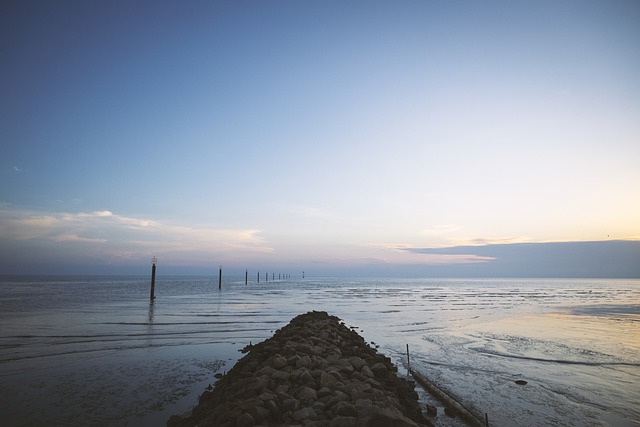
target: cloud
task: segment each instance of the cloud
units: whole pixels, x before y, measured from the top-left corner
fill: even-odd
[[[428,235],[440,235],[454,233],[460,230],[462,227],[452,224],[441,224],[443,225],[438,225],[430,228],[424,229],[419,234]]]
[[[21,244],[43,248],[50,248],[52,243],[62,245],[62,249],[74,256],[85,257],[90,255],[108,260],[118,260],[150,257],[150,254],[161,256],[173,262],[184,263],[206,260],[211,263],[213,258],[228,257],[240,257],[247,254],[267,254],[273,252],[273,248],[266,244],[259,229],[227,229],[207,227],[192,227],[155,220],[121,215],[107,210],[88,212],[48,212],[44,213],[14,208],[6,205],[0,205],[0,244],[16,246]]]
[[[635,240],[615,240],[611,241],[520,243],[478,245],[474,246],[457,246],[438,248],[414,247],[405,247],[401,249],[412,254],[427,256],[439,255],[446,256],[461,256],[482,259],[487,261],[457,271],[467,276],[490,277],[634,277],[640,277],[640,265],[637,261],[640,257],[640,242]]]
[[[417,248],[411,245],[390,243],[384,243],[380,244],[370,245],[371,248],[375,248],[393,252],[400,255],[386,257],[386,263],[405,264],[438,265],[449,264],[460,264],[479,263],[492,261],[494,257],[472,254],[443,253],[431,252],[432,253],[423,252],[423,248]]]

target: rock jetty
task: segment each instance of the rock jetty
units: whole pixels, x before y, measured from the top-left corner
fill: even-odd
[[[248,352],[229,372],[218,381],[213,389],[205,391],[199,398],[199,403],[187,416],[172,416],[167,423],[169,427],[233,427],[272,426],[343,427],[414,427],[432,425],[423,415],[413,386],[406,380],[397,376],[397,370],[390,359],[378,353],[355,331],[345,326],[337,317],[314,311],[295,317],[289,324],[261,343],[245,348]]]

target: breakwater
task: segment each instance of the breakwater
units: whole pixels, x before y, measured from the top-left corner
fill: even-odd
[[[365,342],[364,338],[346,326],[337,317],[314,311],[296,317],[286,326],[276,332],[273,337],[244,349],[248,352],[211,390],[207,390],[199,397],[199,403],[188,415],[170,417],[168,427],[214,426],[221,427],[282,426],[292,425],[319,427],[386,426],[411,427],[432,425],[422,414],[414,388],[407,380],[398,377],[396,369],[389,358],[379,353]]]

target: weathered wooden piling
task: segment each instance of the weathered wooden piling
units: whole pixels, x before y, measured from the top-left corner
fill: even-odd
[[[246,269],[245,272],[245,285],[249,284],[248,283],[248,269]]]
[[[154,256],[152,259],[152,267],[151,280],[150,297],[150,301],[153,302],[155,298],[155,282],[156,268],[157,258]]]
[[[261,282],[260,281],[260,272],[258,272],[257,275],[257,283]]]
[[[221,289],[222,279],[222,268],[220,265],[219,272],[219,289]]]
[[[410,370],[409,372],[417,382],[419,384],[426,390],[436,397],[440,401],[445,404],[445,411],[451,411],[467,421],[468,424],[474,427],[484,427],[488,421],[488,416],[485,412],[485,420],[483,420],[475,414],[471,412],[452,397],[450,396],[422,375],[414,370]]]

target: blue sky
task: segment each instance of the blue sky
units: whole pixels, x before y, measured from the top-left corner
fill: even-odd
[[[154,254],[168,268],[183,272],[214,272],[220,264],[232,269],[304,269],[322,274],[383,265],[392,267],[451,266],[491,262],[494,258],[469,253],[440,253],[420,249],[502,244],[640,239],[640,2],[622,1],[451,2],[447,1],[360,2],[306,1],[205,2],[119,1],[4,2],[0,10],[0,247],[2,272],[145,272]]]

